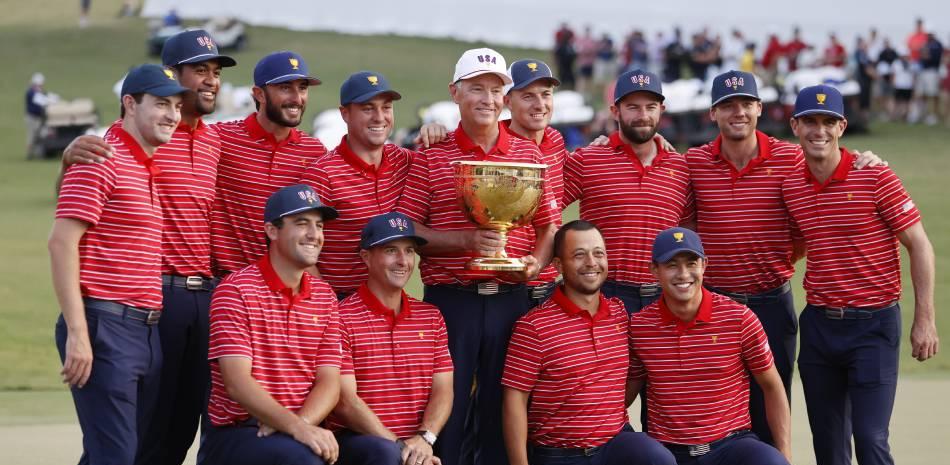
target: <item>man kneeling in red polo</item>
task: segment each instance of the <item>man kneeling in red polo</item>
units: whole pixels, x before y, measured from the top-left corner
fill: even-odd
[[[518,320],[510,341],[502,382],[504,387],[503,410],[505,442],[511,464],[644,465],[675,464],[672,454],[644,433],[634,432],[630,426],[624,402],[624,391],[628,373],[627,314],[621,301],[616,298],[608,299],[599,291],[607,276],[607,255],[602,233],[592,224],[581,219],[566,224],[555,233],[553,263],[563,276],[563,285],[557,288],[550,299]]]
[[[631,363],[628,402],[632,402],[645,382],[650,404],[648,419],[650,434],[672,451],[679,465],[787,465],[790,457],[790,419],[789,404],[761,323],[750,309],[726,297],[704,289],[702,283],[707,261],[699,238],[693,231],[676,227],[658,233],[653,245],[651,269],[662,289],[661,298],[632,317],[629,324]],[[749,396],[749,371],[764,393],[766,414],[776,448],[760,440],[750,431]]]

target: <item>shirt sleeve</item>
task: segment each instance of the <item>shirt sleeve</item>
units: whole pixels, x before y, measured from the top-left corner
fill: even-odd
[[[115,160],[110,159],[100,164],[75,164],[70,166],[65,173],[59,194],[55,218],[70,218],[86,222],[93,226],[97,225],[104,207],[116,186],[116,177]]]
[[[349,329],[344,320],[341,319],[340,324],[340,338],[341,360],[341,375],[354,375],[355,371],[353,361],[353,351],[351,338]]]
[[[583,154],[583,150],[578,150],[572,153],[569,153],[565,161],[563,170],[564,186],[561,205],[565,208],[572,203],[581,198],[582,194]]]
[[[917,208],[899,179],[890,168],[883,167],[877,181],[875,192],[875,202],[878,213],[893,232],[899,233],[919,222],[921,218]]]
[[[437,324],[436,336],[434,372],[437,373],[448,372],[452,372],[454,368],[448,347],[448,341],[447,330],[443,319],[440,313],[436,312]]]
[[[326,367],[341,368],[341,325],[338,308],[338,304],[334,294],[328,292],[327,304],[330,308],[329,321],[326,328],[323,333],[321,342],[317,352],[316,363],[315,367]]]
[[[330,186],[330,181],[326,172],[321,166],[324,157],[320,157],[309,164],[301,176],[301,183],[308,185],[316,192],[322,203],[329,206],[336,206],[332,197],[332,190]]]
[[[515,324],[510,341],[502,378],[502,385],[525,392],[531,392],[536,384],[541,371],[543,352],[541,346],[541,342],[533,325],[522,318]]]
[[[212,300],[210,310],[210,328],[208,354],[208,359],[213,360],[228,356],[235,356],[253,359],[253,353],[250,326],[246,303],[239,289],[232,283],[225,281],[216,287]]]
[[[415,222],[422,224],[428,223],[429,209],[431,201],[431,185],[429,181],[430,174],[428,156],[425,152],[415,152],[403,191],[397,206],[396,210],[406,215]]]
[[[684,207],[681,215],[680,222],[681,224],[690,223],[696,220],[696,216],[695,197],[691,182],[686,182],[686,191]]]
[[[636,322],[632,317],[628,322],[629,365],[628,374],[628,381],[638,381],[646,379],[647,375],[646,369],[642,361],[637,354],[636,345],[635,328]]]
[[[746,308],[742,315],[740,333],[740,337],[741,351],[743,362],[747,369],[753,373],[761,373],[773,366],[774,362],[772,352],[768,343],[767,337],[762,327],[761,323],[752,311]]]

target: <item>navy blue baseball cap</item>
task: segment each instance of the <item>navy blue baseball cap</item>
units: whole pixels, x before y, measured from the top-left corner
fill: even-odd
[[[512,63],[508,69],[508,73],[514,82],[508,90],[521,89],[538,80],[544,79],[550,81],[555,86],[560,86],[560,81],[554,77],[552,72],[549,66],[541,60],[531,59],[523,59]]]
[[[361,71],[351,75],[342,85],[340,91],[340,104],[344,106],[353,103],[364,103],[381,94],[388,94],[393,100],[397,100],[401,99],[401,94],[393,90],[390,85],[388,80],[381,74],[370,71]]]
[[[652,261],[659,264],[669,261],[678,254],[684,252],[689,252],[701,258],[705,258],[704,250],[699,236],[693,231],[685,228],[677,227],[673,227],[660,232],[655,239],[652,250]]]
[[[711,95],[712,107],[727,99],[740,96],[761,100],[758,94],[756,81],[754,75],[750,73],[736,70],[731,70],[715,77],[713,81]]]
[[[840,119],[845,119],[843,98],[840,92],[836,88],[826,85],[818,85],[816,86],[806,87],[800,90],[796,99],[793,117],[796,118],[803,116],[814,114],[823,114],[833,116]]]
[[[160,97],[166,97],[183,93],[190,92],[190,90],[180,85],[178,81],[178,77],[173,70],[153,64],[144,64],[131,69],[123,81],[120,93],[120,97],[125,95],[145,93]]]
[[[223,67],[231,67],[236,65],[236,61],[231,57],[219,54],[217,45],[209,33],[201,29],[179,32],[165,41],[162,51],[162,63],[166,66],[172,66],[197,63],[206,61],[215,60]]]
[[[267,85],[281,83],[301,79],[307,80],[312,85],[318,85],[322,82],[309,74],[309,69],[306,63],[300,55],[294,52],[288,51],[279,51],[267,55],[260,60],[255,67],[254,72],[254,85],[262,88]]]
[[[282,188],[270,196],[265,204],[264,217],[265,223],[271,223],[283,217],[311,210],[319,211],[324,221],[332,220],[338,217],[338,212],[333,208],[323,204],[316,193],[310,186],[303,184],[298,184]]]
[[[614,102],[615,104],[628,94],[641,91],[649,92],[658,96],[661,102],[666,99],[662,92],[661,80],[656,74],[639,69],[635,69],[621,74],[617,79],[614,91]]]
[[[363,229],[361,234],[360,249],[369,249],[396,240],[405,238],[413,240],[418,246],[425,245],[428,241],[420,236],[416,235],[414,226],[412,220],[402,213],[396,212],[391,212],[372,217]]]

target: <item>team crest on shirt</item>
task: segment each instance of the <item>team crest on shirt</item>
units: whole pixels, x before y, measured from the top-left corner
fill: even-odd
[[[374,75],[366,76],[369,83],[373,86],[378,86],[378,77]]]
[[[767,176],[771,176],[773,171],[771,168],[769,168],[765,171],[767,172]]]
[[[396,217],[389,219],[389,223],[391,227],[397,229],[401,231],[408,229],[408,223],[405,218]]]
[[[816,95],[816,99],[818,104],[820,105],[824,105],[826,100],[826,94],[820,93]]]
[[[168,69],[163,69],[164,74],[168,77],[169,80],[176,80],[174,74],[172,70]]]
[[[298,192],[298,196],[309,204],[313,204],[318,202],[316,195],[312,190],[302,190]]]
[[[669,174],[671,177],[675,175],[675,171],[671,169],[669,170]]]
[[[630,77],[632,83],[641,87],[643,87],[650,84],[650,76],[648,75],[639,74]]]
[[[533,72],[537,72],[538,67],[537,63],[533,62],[531,62],[526,65],[532,73]]]
[[[424,331],[419,331],[419,333],[418,334],[420,339],[424,339]]]
[[[295,58],[289,58],[288,60],[290,65],[291,65],[293,70],[299,70],[299,60]]]
[[[718,337],[718,335],[712,335],[711,338],[713,343],[717,343]]]
[[[319,316],[315,315],[312,318],[314,324],[319,324]]]
[[[853,195],[854,194],[849,192],[847,195],[847,200],[852,200],[853,196]]]
[[[208,36],[200,36],[196,38],[199,45],[205,47],[209,50],[213,50],[213,49],[215,45],[212,39]]]
[[[725,80],[725,85],[732,88],[736,90],[740,87],[744,87],[744,77],[739,77],[734,76]]]
[[[684,234],[685,233],[679,232],[674,232],[673,235],[674,238],[677,243],[683,242]]]

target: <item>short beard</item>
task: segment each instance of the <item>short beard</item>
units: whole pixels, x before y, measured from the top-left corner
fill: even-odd
[[[628,140],[635,144],[643,144],[652,140],[656,134],[656,126],[652,127],[646,136],[640,134],[635,127],[625,124],[621,122],[619,125],[621,131]]]
[[[301,123],[305,108],[304,106],[301,106],[301,116],[299,120],[295,121],[286,120],[281,112],[281,108],[267,100],[264,105],[265,113],[269,120],[276,124],[284,127],[295,128]]]

